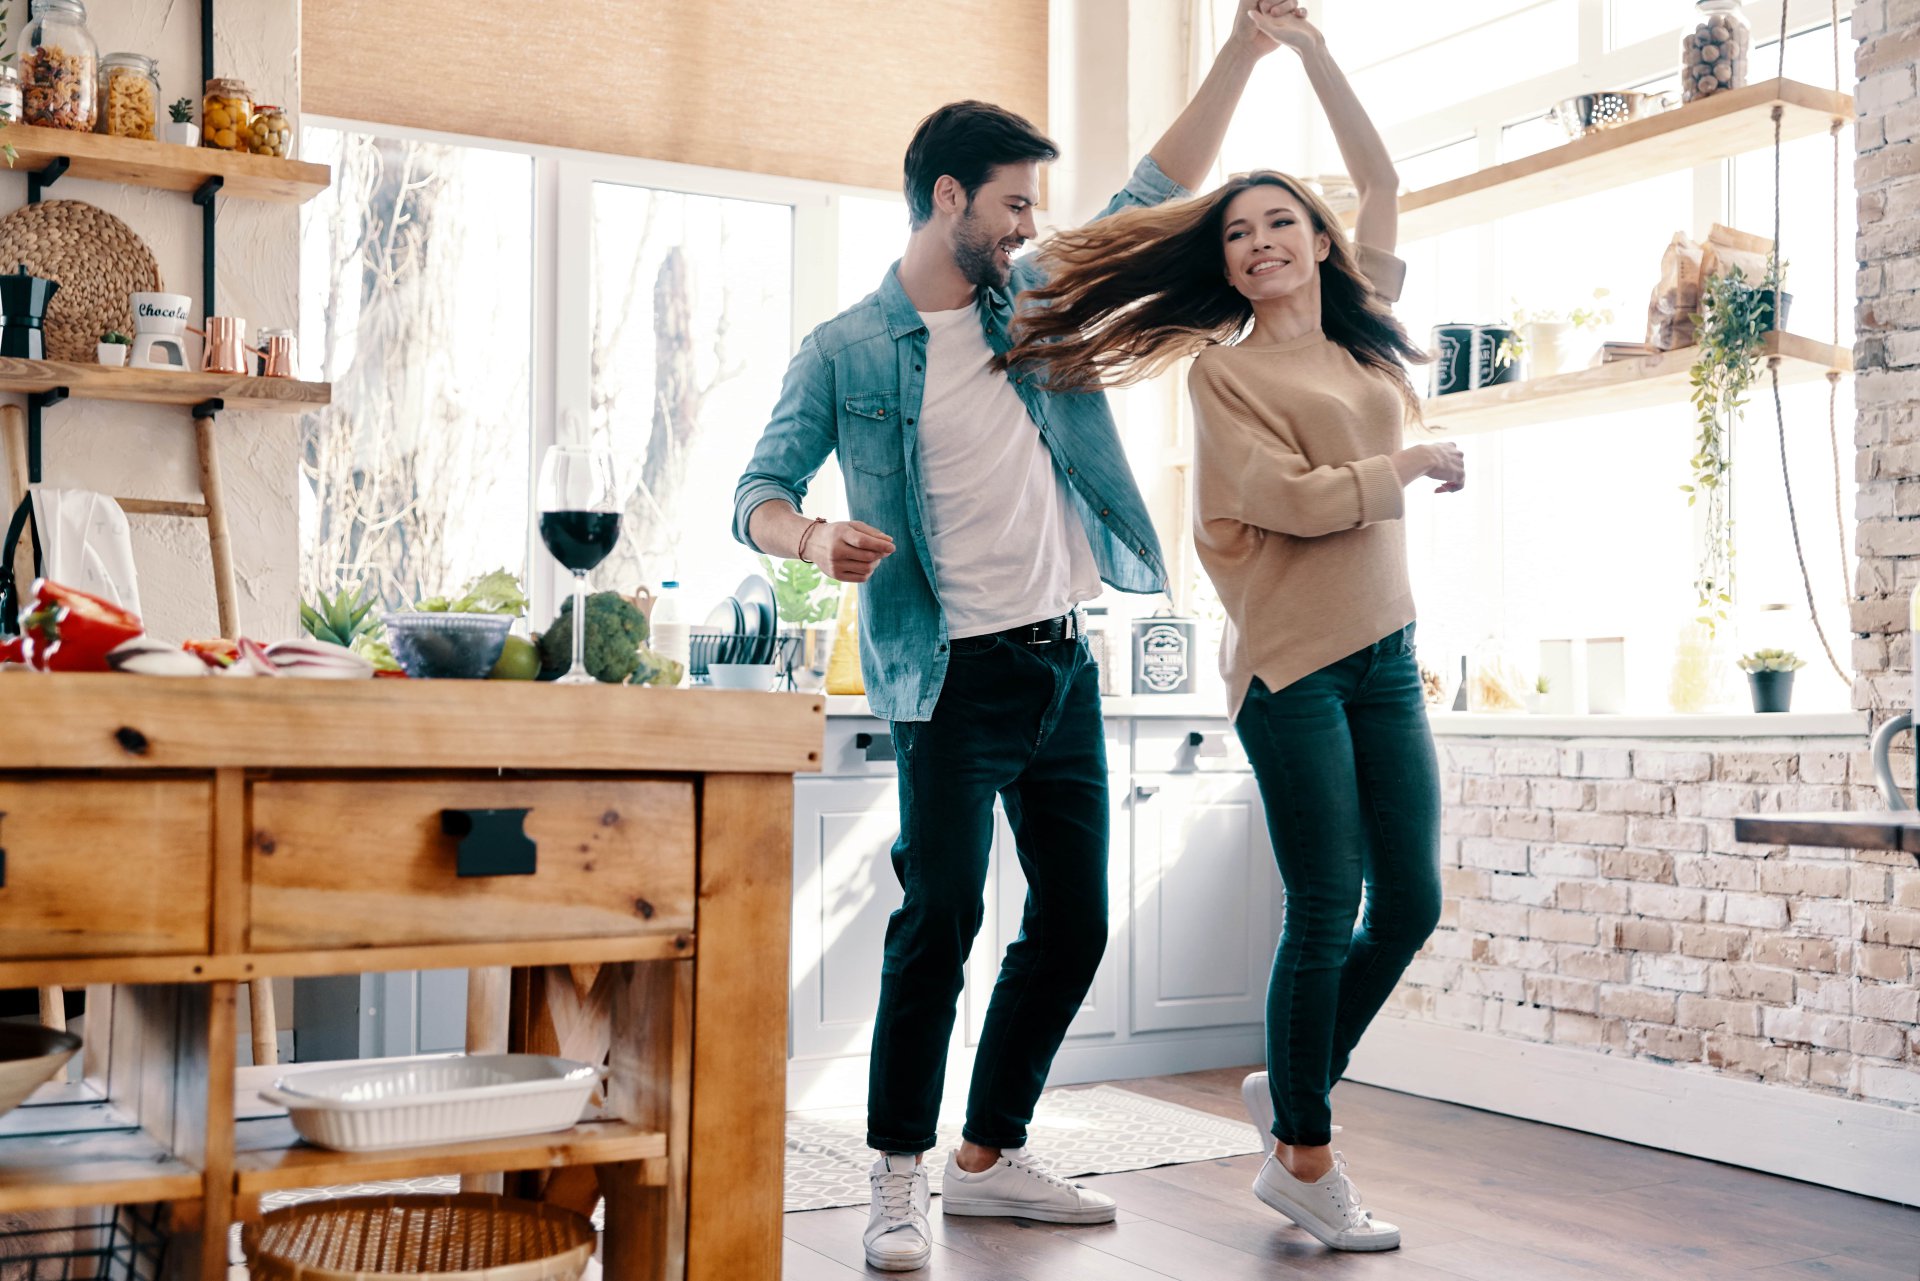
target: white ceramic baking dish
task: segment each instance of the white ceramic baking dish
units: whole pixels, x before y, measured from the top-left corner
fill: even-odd
[[[366,1151],[546,1133],[576,1125],[599,1079],[600,1070],[588,1064],[545,1055],[507,1054],[472,1056],[445,1056],[323,1069],[289,1074],[258,1093],[265,1102],[286,1107],[296,1131],[311,1144],[344,1151]]]

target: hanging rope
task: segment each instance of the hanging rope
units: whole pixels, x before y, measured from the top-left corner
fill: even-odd
[[[1813,626],[1830,665],[1844,683],[1852,679],[1836,657],[1822,625],[1800,535],[1792,489],[1779,370],[1781,357],[1775,354],[1768,361],[1779,442],[1783,482],[1792,539]],[[1773,125],[1773,227],[1774,261],[1778,264],[1782,214],[1781,187],[1784,104],[1775,103],[1771,113]],[[1778,44],[1778,78],[1784,81],[1788,18],[1788,0],[1782,0]],[[1772,318],[1776,327],[1780,324],[1780,295],[1776,268]],[[1835,340],[1837,345],[1838,276],[1836,243],[1834,303]],[[1837,394],[1837,381],[1830,385],[1830,431],[1834,422],[1834,398]],[[1837,190],[1837,162],[1836,158],[1834,238],[1838,241]],[[1837,434],[1834,440],[1837,491]],[[1833,136],[1836,149],[1838,145],[1837,131]],[[1837,0],[1830,0],[1830,8],[1837,4]],[[1844,537],[1842,552],[1844,566]]]
[[[1837,426],[1837,402],[1841,373],[1830,369],[1826,375],[1829,387],[1828,407],[1830,448],[1833,478],[1833,508],[1836,532],[1836,549],[1841,571],[1841,593],[1843,598],[1852,598],[1853,586],[1847,551],[1848,543],[1842,498],[1842,476]],[[1839,345],[1840,315],[1841,247],[1840,243],[1841,135],[1848,122],[1837,115],[1830,123],[1832,167],[1831,189],[1832,199],[1831,223],[1833,234],[1830,343],[1837,349]],[[1837,0],[1830,0],[1830,26],[1832,61],[1832,82],[1836,93],[1840,92],[1840,38],[1838,28]]]

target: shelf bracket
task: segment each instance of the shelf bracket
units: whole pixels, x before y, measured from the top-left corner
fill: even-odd
[[[52,186],[67,173],[71,163],[70,157],[56,156],[50,160],[42,170],[28,174],[28,201],[31,205],[40,203],[45,189]]]
[[[216,215],[215,198],[223,186],[223,178],[219,175],[211,175],[202,182],[193,194],[193,201],[202,209],[203,257],[203,314],[209,316],[216,314],[215,297],[215,280],[217,260]]]
[[[224,410],[224,401],[220,398],[211,398],[195,405],[192,410],[192,416],[196,419],[212,419],[220,412]]]
[[[26,410],[27,426],[27,480],[30,485],[42,483],[42,442],[43,410],[68,398],[70,390],[64,386],[56,386],[45,391],[28,393]]]
[[[204,207],[209,206],[223,187],[224,179],[222,175],[210,175],[204,179],[196,189],[193,195],[194,204]]]

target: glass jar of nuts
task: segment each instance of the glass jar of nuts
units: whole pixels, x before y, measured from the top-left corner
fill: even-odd
[[[1696,24],[1683,36],[1680,60],[1680,73],[1683,101],[1688,102],[1747,85],[1752,32],[1737,0],[1697,0]]]
[[[87,27],[83,0],[31,0],[31,19],[22,27],[16,49],[22,84],[23,104],[20,119],[28,125],[78,131],[93,131],[97,116],[96,88],[98,48]]]
[[[156,60],[137,53],[115,52],[101,57],[98,91],[99,131],[111,136],[155,141],[159,91]]]
[[[292,131],[290,121],[280,106],[258,104],[255,109],[247,137],[249,151],[254,154],[286,159],[292,156]]]
[[[248,132],[254,111],[251,94],[244,82],[233,78],[215,78],[206,81],[202,118],[202,143],[204,147],[243,152],[248,151]]]

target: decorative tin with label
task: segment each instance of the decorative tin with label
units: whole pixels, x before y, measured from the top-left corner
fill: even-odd
[[[1468,390],[1472,384],[1472,362],[1473,326],[1464,324],[1450,323],[1433,326],[1430,350],[1434,358],[1431,375],[1430,396],[1440,396]]]
[[[1514,334],[1512,328],[1502,325],[1478,325],[1472,329],[1472,387],[1476,389],[1518,381],[1521,372],[1518,362],[1502,355],[1502,348],[1513,340]]]
[[[1194,620],[1167,616],[1156,616],[1134,620],[1133,625],[1134,654],[1133,689],[1134,694],[1191,694],[1194,688],[1193,671]]]

